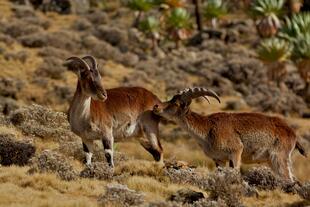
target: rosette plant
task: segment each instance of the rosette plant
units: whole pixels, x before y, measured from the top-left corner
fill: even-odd
[[[145,12],[146,12],[152,9],[154,5],[154,1],[152,0],[128,0],[127,2],[127,6],[134,11],[138,12],[137,13],[136,18],[133,25],[135,26],[135,27],[139,25],[140,20]]]
[[[170,35],[175,42],[176,43],[176,47],[179,47],[180,41],[184,40],[188,38],[189,38],[190,34],[191,27],[190,16],[189,12],[187,12],[187,10],[183,8],[174,8],[170,13],[167,18],[167,28]]]
[[[285,2],[285,0],[255,0],[252,5],[252,12],[254,16],[258,18],[256,24],[258,32],[262,37],[270,37],[276,35],[281,25],[279,18],[279,15],[281,15],[283,11],[283,6]]]
[[[258,47],[257,52],[259,59],[261,59],[266,65],[268,69],[268,76],[271,81],[276,81],[277,85],[281,87],[281,83],[286,75],[286,63],[289,59],[291,55],[293,49],[291,45],[288,41],[279,38],[273,37],[274,38],[265,39],[261,41],[259,46]]]
[[[158,41],[160,37],[160,32],[159,34],[160,28],[160,24],[159,20],[155,17],[153,16],[149,16],[142,20],[139,25],[139,28],[146,36],[151,38],[152,40],[152,47],[155,48],[158,46]]]
[[[204,8],[204,17],[211,22],[212,27],[215,28],[217,25],[217,20],[224,16],[228,13],[227,6],[223,0],[208,0],[205,5]]]

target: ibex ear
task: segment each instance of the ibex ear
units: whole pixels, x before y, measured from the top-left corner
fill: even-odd
[[[182,109],[188,108],[191,103],[191,100],[187,101],[180,101],[181,105],[180,103],[180,106]]]

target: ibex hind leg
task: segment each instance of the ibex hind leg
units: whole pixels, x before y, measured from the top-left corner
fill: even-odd
[[[140,125],[142,133],[142,134],[145,139],[141,140],[140,139],[140,144],[151,154],[156,161],[163,162],[163,151],[159,138],[158,133],[159,129],[159,117],[158,117],[150,111],[146,111],[140,118]]]
[[[277,153],[271,155],[271,159],[270,164],[273,171],[282,179],[284,179],[292,182],[294,181],[294,177],[291,171],[290,159],[290,155]]]
[[[108,163],[111,167],[114,167],[113,155],[113,151],[114,139],[112,135],[110,136],[104,137],[102,140],[103,145],[104,149],[105,157]]]

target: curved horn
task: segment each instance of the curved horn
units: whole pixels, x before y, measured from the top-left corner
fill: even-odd
[[[78,57],[74,56],[73,57],[67,58],[66,61],[76,61],[81,64],[84,69],[90,70],[90,68],[86,61]]]
[[[198,98],[199,97],[203,97],[210,103],[208,98],[206,97],[209,96],[215,98],[220,104],[221,102],[219,96],[213,91],[212,90],[199,87],[194,87],[196,88],[188,88],[183,90],[178,93],[184,101],[188,102],[189,101],[192,99]]]
[[[81,59],[85,60],[89,60],[91,63],[91,65],[94,70],[98,70],[97,65],[96,59],[92,56],[90,55],[86,55],[88,56],[85,56]]]

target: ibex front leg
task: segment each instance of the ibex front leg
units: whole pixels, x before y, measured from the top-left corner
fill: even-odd
[[[91,164],[92,156],[94,151],[94,147],[93,144],[94,146],[93,140],[87,140],[83,139],[83,149],[86,155],[86,165],[90,166]]]
[[[114,139],[112,132],[110,132],[106,134],[102,139],[102,141],[104,149],[105,156],[108,163],[111,167],[114,167],[113,155],[113,151]]]

